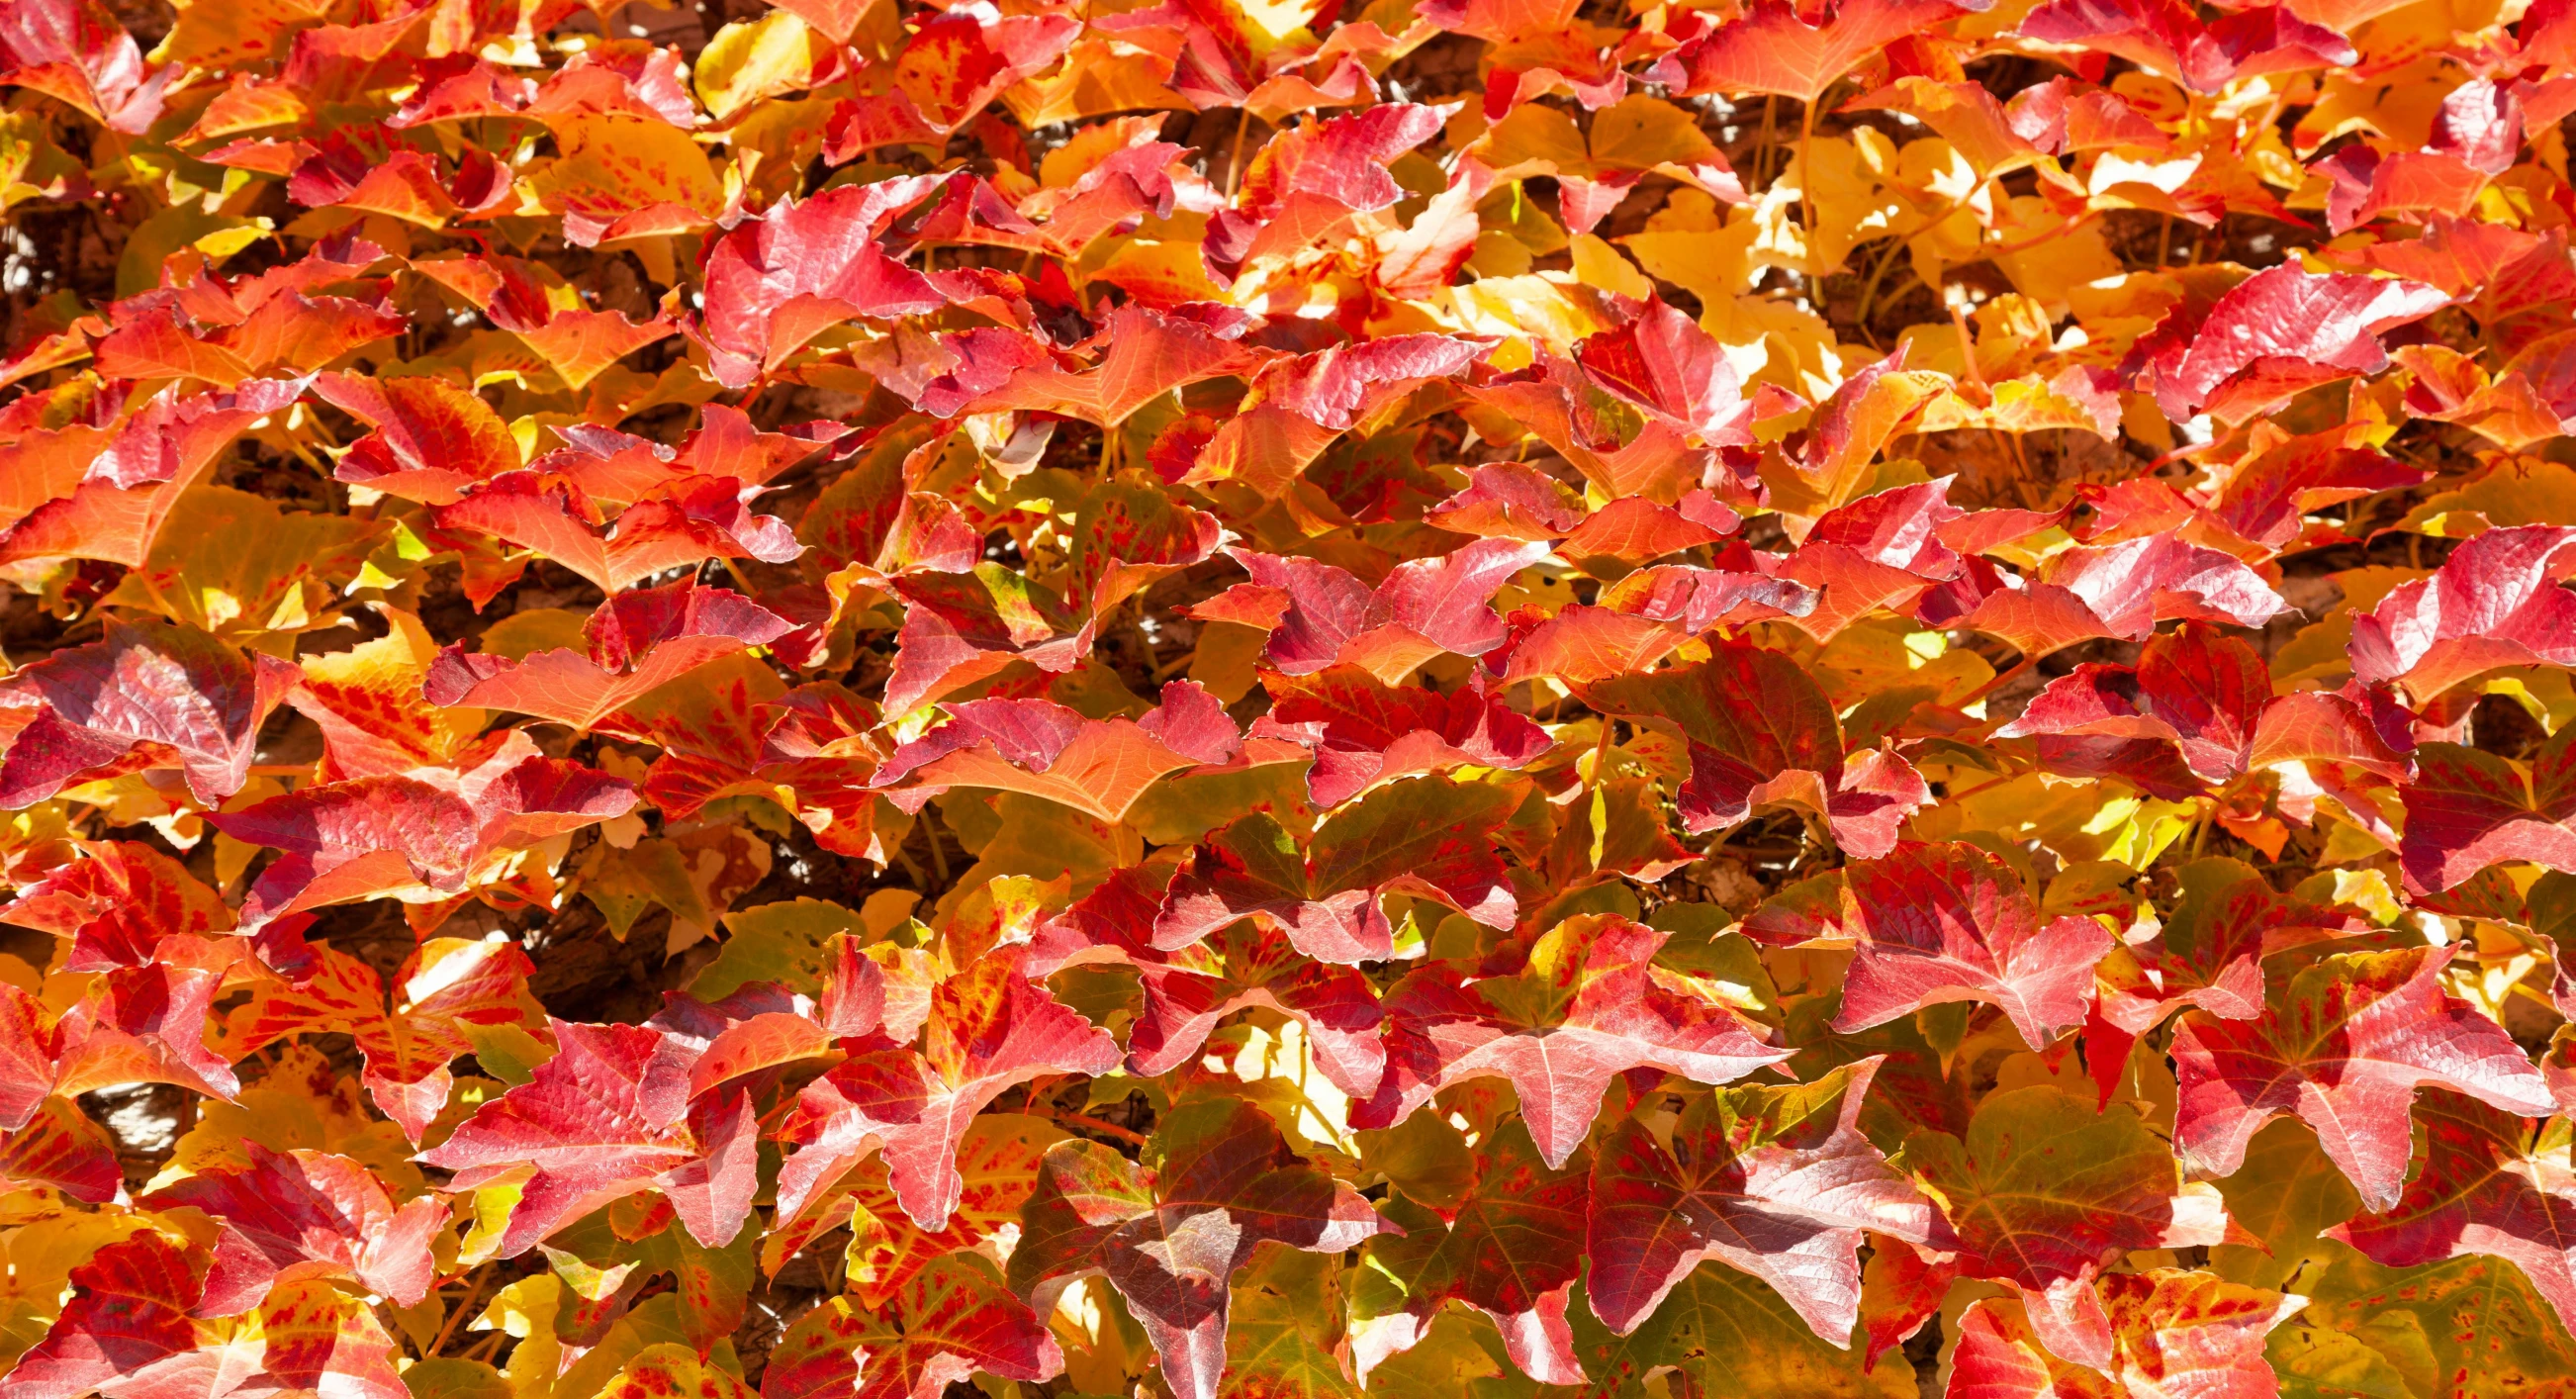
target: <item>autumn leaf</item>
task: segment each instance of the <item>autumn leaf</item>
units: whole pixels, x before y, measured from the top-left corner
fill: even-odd
[[[1376,1095],[1353,1109],[1355,1126],[1395,1126],[1451,1084],[1483,1077],[1507,1078],[1517,1091],[1529,1132],[1551,1170],[1561,1166],[1583,1144],[1611,1078],[1646,1065],[1702,1083],[1723,1084],[1783,1057],[1733,1008],[1709,996],[1701,987],[1651,964],[1667,935],[1615,916],[1587,916],[1562,923],[1535,941],[1520,969],[1479,978],[1456,967],[1432,966],[1410,973],[1383,998],[1389,1065]]]
[[[1209,1399],[1224,1376],[1230,1279],[1267,1240],[1318,1252],[1341,1253],[1390,1228],[1357,1193],[1294,1155],[1269,1119],[1240,1099],[1209,1098],[1177,1105],[1158,1130],[1158,1148],[1140,1166],[1095,1143],[1069,1140],[1050,1149],[1040,1168],[1038,1188],[1022,1211],[1022,1235],[1009,1261],[1011,1286],[1045,1307],[1075,1278],[1101,1275],[1126,1298],[1160,1355],[1165,1379],[1183,1399]]]
[[[2433,947],[2331,956],[2272,986],[2261,1018],[2230,1021],[2195,1013],[2181,1021],[2172,1048],[2180,1089],[2175,1146],[2185,1159],[2213,1175],[2228,1175],[2238,1167],[2255,1132],[2275,1115],[2295,1113],[2318,1132],[2319,1144],[2373,1209],[2385,1209],[2399,1198],[2410,1152],[2407,1111],[2421,1085],[2450,1088],[2507,1111],[2546,1115],[2552,1101],[2538,1071],[2502,1028],[2443,991],[2441,979],[2447,954]]]

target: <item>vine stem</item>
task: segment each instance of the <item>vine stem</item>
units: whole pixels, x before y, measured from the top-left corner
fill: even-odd
[[[426,1350],[425,1358],[433,1358],[439,1355],[464,1317],[471,1311],[478,1298],[490,1265],[487,1263],[473,1270],[466,1278],[466,1290],[446,1319],[436,1337]]]

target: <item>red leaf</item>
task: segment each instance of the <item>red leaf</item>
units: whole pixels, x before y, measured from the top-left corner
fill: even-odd
[[[1336,666],[1303,677],[1273,676],[1263,682],[1273,701],[1269,714],[1255,723],[1251,734],[1289,739],[1312,749],[1316,760],[1308,775],[1310,796],[1318,808],[1332,808],[1394,780],[1465,766],[1518,770],[1546,755],[1554,745],[1547,733],[1475,683],[1446,695],[1428,689],[1387,687],[1358,667]]]
[[[1800,1086],[1727,1088],[1696,1096],[1672,1130],[1671,1150],[1635,1118],[1613,1129],[1594,1151],[1587,1221],[1588,1297],[1595,1314],[1620,1335],[1632,1333],[1691,1269],[1712,1258],[1765,1281],[1826,1341],[1844,1346],[1858,1317],[1862,1281],[1857,1252],[1866,1229],[1922,1244],[1942,1229],[1937,1212],[1855,1127],[1878,1061],[1866,1060]]]
[[[209,822],[237,840],[286,852],[260,875],[242,906],[243,925],[253,929],[285,913],[421,887],[443,895],[462,892],[492,873],[483,867],[493,858],[628,812],[636,802],[631,785],[574,762],[542,757],[523,731],[511,730],[478,742],[454,767],[421,767],[406,773],[311,786],[231,812],[208,815]]]
[[[310,1278],[348,1278],[405,1306],[416,1305],[427,1292],[436,1270],[430,1251],[431,1237],[448,1222],[445,1203],[428,1195],[397,1207],[381,1182],[356,1160],[317,1151],[276,1152],[250,1139],[247,1167],[212,1167],[156,1191],[139,1202],[147,1209],[195,1208],[219,1222],[223,1230],[196,1315],[231,1316],[257,1305],[275,1283]]]
[[[498,414],[478,395],[444,379],[426,376],[382,378],[326,373],[315,379],[314,393],[375,430],[353,444],[334,466],[336,479],[430,505],[450,505],[476,486],[522,466],[518,444]]]
[[[1046,1311],[1068,1283],[1080,1277],[1103,1276],[1123,1295],[1161,1357],[1161,1373],[1177,1399],[1214,1399],[1224,1373],[1230,1280],[1265,1240],[1320,1253],[1343,1253],[1375,1235],[1395,1232],[1355,1190],[1291,1152],[1278,1130],[1260,1110],[1236,1098],[1184,1100],[1163,1117],[1142,1168],[1103,1146],[1079,1139],[1058,1143],[1044,1157],[1036,1190],[1022,1210],[1022,1234],[1010,1257],[1009,1283]]]
[[[750,1214],[756,1179],[756,1126],[749,1100],[737,1091],[706,1102],[655,1111],[649,1089],[663,1061],[664,1032],[640,1026],[571,1024],[557,1020],[551,1023],[558,1052],[534,1071],[534,1078],[481,1108],[445,1141],[417,1159],[456,1172],[452,1188],[471,1191],[531,1166],[498,1247],[503,1257],[525,1252],[561,1226],[611,1201],[647,1188],[664,1191],[692,1237],[711,1249],[730,1244]]]
[[[1994,586],[1984,586],[1974,562],[1967,578],[1927,597],[1920,616],[1931,625],[1971,627],[2001,637],[2031,657],[2099,636],[2143,642],[2160,622],[2182,619],[2260,628],[2290,608],[2263,578],[2234,557],[2188,544],[2171,534],[2156,534],[2109,546],[2069,548],[2050,557],[2037,582],[2007,580],[1984,569]]]
[[[934,1399],[983,1370],[1006,1380],[1044,1382],[1062,1373],[1065,1358],[1043,1320],[1004,1289],[988,1263],[968,1252],[941,1258],[904,1284],[888,1307],[861,1307],[845,1297],[829,1297],[787,1329],[770,1354],[761,1389],[762,1399]]]
[[[1253,586],[1284,591],[1289,605],[1263,654],[1283,674],[1303,677],[1339,663],[1354,665],[1393,685],[1426,660],[1445,652],[1477,657],[1501,644],[1508,633],[1488,601],[1515,573],[1549,553],[1544,544],[1504,539],[1479,540],[1442,557],[1401,562],[1373,590],[1345,570],[1317,560],[1232,550],[1251,575]]]
[[[2576,1184],[2563,1155],[2533,1137],[2547,1128],[2463,1096],[2436,1090],[2421,1103],[2422,1145],[2414,1153],[2415,1169],[2401,1196],[2379,1213],[2358,1216],[2326,1232],[2390,1268],[2414,1268],[2446,1259],[2481,1254],[2513,1262],[2564,1321],[2576,1317]]]
[[[986,957],[943,983],[934,991],[924,1047],[920,1054],[887,1045],[865,1048],[802,1091],[779,1136],[799,1147],[780,1172],[779,1210],[790,1217],[858,1162],[883,1149],[894,1189],[907,1214],[927,1230],[945,1226],[963,1187],[954,1163],[958,1140],[972,1116],[1008,1088],[1044,1073],[1105,1074],[1123,1058],[1111,1036],[1025,979],[1008,952]]]
[[[294,666],[262,653],[248,656],[204,632],[186,626],[155,623],[136,625],[108,618],[105,639],[46,657],[0,682],[0,706],[36,711],[0,761],[0,808],[24,808],[105,769],[179,767],[195,799],[211,808],[246,782],[261,726],[299,676]]]
[[[1960,1338],[1953,1363],[1952,1392],[1978,1399],[2058,1399],[2062,1396],[2120,1393],[2140,1399],[2269,1399],[2281,1392],[2278,1378],[2264,1356],[2267,1334],[2306,1304],[2303,1298],[2231,1283],[2202,1272],[2159,1268],[2151,1272],[2108,1275],[2098,1282],[2116,1349],[2104,1369],[2118,1387],[2111,1389],[2093,1369],[2069,1364],[2050,1354],[2020,1311],[1995,1298],[1975,1303],[1960,1320]]]
[[[1251,261],[1294,254],[1347,216],[1394,206],[1401,192],[1385,165],[1439,133],[1442,121],[1437,108],[1398,102],[1297,127],[1261,147],[1241,182],[1233,208],[1219,210],[1209,222],[1204,254],[1210,272],[1229,282]]]
[[[2260,271],[2217,300],[2201,323],[2188,327],[2170,317],[2139,344],[2148,357],[2142,382],[2170,418],[2186,420],[2206,407],[2232,422],[2312,385],[2379,371],[2388,361],[2377,336],[2388,329],[2421,319],[2451,300],[2431,285],[2341,273],[2313,274],[2292,263]],[[2062,4],[2096,4],[2102,0],[2058,0]]]
[[[2280,5],[2241,10],[2212,23],[2176,0],[2052,0],[2023,18],[2020,34],[2047,43],[2068,44],[2125,58],[2182,82],[2199,92],[2216,92],[2234,78],[2355,63],[2355,50],[2333,29],[2308,23]]]
[[[1842,76],[1892,42],[1981,4],[1910,3],[1906,0],[1838,0],[1815,24],[1787,0],[1758,0],[1743,20],[1717,25],[1711,33],[1683,46],[1650,71],[1650,80],[1664,83],[1678,94],[1725,93],[1769,93],[1812,104]]]
[[[1417,1207],[1399,1212],[1408,1230],[1401,1238],[1371,1240],[1354,1277],[1352,1360],[1362,1384],[1384,1362],[1419,1343],[1446,1302],[1456,1299],[1485,1313],[1501,1332],[1505,1351],[1524,1374],[1544,1384],[1580,1384],[1584,1379],[1567,1316],[1573,1287],[1582,1274],[1586,1173],[1583,1163],[1543,1162],[1528,1129],[1517,1118],[1504,1120],[1475,1152],[1475,1187],[1447,1221]]]
[[[723,589],[701,588],[691,576],[669,585],[613,595],[583,626],[587,654],[560,647],[514,659],[466,653],[461,646],[444,650],[424,677],[424,693],[432,703],[444,706],[466,705],[524,713],[586,730],[650,692],[715,659],[774,641],[793,629],[789,622],[750,600]]]
[[[1427,895],[1490,927],[1509,927],[1518,905],[1494,840],[1519,803],[1519,794],[1506,787],[1430,777],[1399,782],[1329,816],[1304,846],[1267,813],[1245,815],[1201,841],[1173,881],[1151,937],[1154,946],[1167,951],[1190,946],[1236,920],[1258,915],[1280,928],[1300,953],[1321,961],[1351,964],[1392,956],[1392,931],[1378,900],[1383,891]]]
[[[792,562],[803,549],[783,520],[755,514],[743,503],[740,483],[727,478],[693,478],[673,485],[668,491],[627,508],[609,533],[601,534],[587,502],[566,487],[543,488],[536,473],[516,470],[497,477],[454,504],[438,508],[435,517],[439,529],[483,534],[555,561],[613,596],[634,582],[682,564],[693,567],[710,557],[753,558],[772,563]]]
[[[2044,1050],[2067,1028],[2084,1020],[2096,965],[2113,946],[2111,934],[2092,918],[2065,915],[2042,924],[2037,903],[2012,869],[1974,845],[1950,843],[1901,845],[1887,858],[1854,862],[1846,868],[1842,921],[1856,948],[1834,1027],[1839,1034],[1866,1029],[1929,1005],[1962,1000],[1988,1002],[2001,1008],[2028,1046]]]
[[[83,858],[20,886],[16,900],[0,910],[0,921],[65,937],[72,943],[62,964],[68,971],[93,972],[151,964],[162,940],[175,935],[201,935],[230,931],[235,920],[216,892],[196,880],[180,864],[145,844],[130,842],[82,843]]]
[[[2444,991],[2441,980],[2449,949],[2411,948],[2332,956],[2273,986],[2260,1019],[2230,1022],[2196,1012],[2181,1021],[2171,1049],[2180,1084],[2174,1145],[2185,1160],[2207,1175],[2227,1176],[2240,1167],[2253,1134],[2274,1117],[2294,1112],[2317,1131],[2319,1144],[2374,1210],[2387,1210],[2401,1195],[2409,1160],[2408,1109],[2421,1085],[2448,1087],[2510,1112],[2547,1116],[2554,1104],[2542,1077],[2502,1028]]]
[[[2408,816],[2399,857],[2411,890],[2438,893],[2464,882],[2489,866],[2510,861],[2525,861],[2576,873],[2576,868],[2576,775],[2576,729],[2564,728],[2534,755],[2527,777],[2503,757],[2448,742],[2425,744],[2416,749],[2417,774],[2403,789]]]
[[[1065,805],[1115,824],[1156,779],[1214,756],[1219,763],[1231,756],[1223,744],[1235,731],[1219,709],[1213,718],[1223,732],[1205,731],[1185,736],[1201,754],[1176,751],[1155,730],[1171,731],[1166,709],[1150,710],[1143,720],[1089,720],[1073,709],[1044,700],[989,699],[948,704],[950,721],[890,755],[871,783],[880,790],[907,783],[900,790],[909,810],[950,787],[990,788],[1023,792]]]
[[[2576,665],[2576,597],[2560,584],[2576,569],[2576,528],[2532,525],[2492,530],[2461,544],[2432,578],[2407,581],[2389,592],[2370,613],[2354,615],[2350,654],[2355,678],[2367,685],[2399,683],[2420,703],[2428,703],[2462,681],[2494,668],[2535,664]]]
[[[1472,1078],[1501,1077],[1513,1082],[1532,1136],[1551,1169],[1562,1165],[1582,1143],[1612,1077],[1646,1065],[1707,1084],[1726,1083],[1787,1055],[1771,1046],[1732,1008],[1707,996],[1695,983],[1651,965],[1667,934],[1612,916],[1587,916],[1564,922],[1535,941],[1525,966],[1513,974],[1478,978],[1454,965],[1432,965],[1408,974],[1383,998],[1389,1066],[1376,1096],[1351,1110],[1354,1125],[1386,1128],[1401,1122],[1443,1088]]]
[[[1931,798],[1923,781],[1903,757],[1871,750],[1847,763],[1839,721],[1821,689],[1797,662],[1781,654],[1739,644],[1723,644],[1707,662],[1653,673],[1616,677],[1585,686],[1580,693],[1588,705],[1654,727],[1677,728],[1689,747],[1690,773],[1677,798],[1685,829],[1692,834],[1743,823],[1761,806],[1788,804],[1828,823],[1836,843],[1852,854],[1874,858],[1892,849],[1900,823]]]
[[[939,310],[948,301],[926,278],[890,257],[877,241],[897,218],[936,194],[948,181],[947,175],[922,175],[837,188],[800,202],[784,197],[762,216],[743,220],[720,238],[706,255],[704,335],[717,378],[730,387],[741,387],[773,370],[825,328],[863,315],[891,319]]]

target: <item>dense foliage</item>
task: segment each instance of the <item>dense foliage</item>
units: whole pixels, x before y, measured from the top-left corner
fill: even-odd
[[[588,0],[0,0],[0,582],[0,1389],[12,1399],[849,1399],[1450,1397],[2576,1395],[2576,592],[2575,6],[2564,0],[1992,0],[1311,0],[699,0],[694,10]]]

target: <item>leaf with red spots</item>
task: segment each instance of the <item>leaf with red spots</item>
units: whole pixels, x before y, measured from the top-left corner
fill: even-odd
[[[446,1103],[454,1081],[447,1065],[474,1047],[468,1027],[533,1024],[538,1016],[526,985],[534,966],[521,949],[511,943],[448,938],[426,941],[395,975],[391,992],[372,967],[336,949],[319,949],[316,970],[299,982],[264,984],[230,1016],[228,1047],[248,1055],[293,1034],[348,1033],[365,1058],[361,1081],[380,1109],[416,1141]]]
[[[2360,1215],[2326,1232],[2387,1267],[2409,1268],[2470,1255],[2488,1255],[2513,1263],[2564,1322],[2576,1316],[2576,1179],[2568,1168],[2563,1144],[2569,1129],[2563,1120],[2533,1122],[2468,1097],[2436,1089],[2417,1108],[2422,1140],[2414,1152],[2414,1173],[2395,1203],[2379,1213]]]
[[[841,1297],[829,1298],[790,1326],[771,1353],[759,1392],[766,1399],[934,1399],[952,1385],[983,1371],[1008,1380],[1043,1382],[1061,1373],[1065,1358],[1040,1318],[1002,1286],[989,1263],[972,1254],[953,1253],[939,1259],[900,1288],[888,1306],[864,1309]]]
[[[2265,1358],[2266,1336],[2305,1304],[2305,1298],[2230,1283],[2205,1273],[2176,1269],[2108,1275],[2097,1284],[2112,1328],[2114,1355],[2101,1372],[2070,1364],[2049,1353],[2019,1309],[1998,1298],[1977,1302],[1962,1316],[1953,1383],[1959,1392],[2002,1399],[2071,1399],[2075,1396],[2130,1396],[2139,1399],[2266,1399],[2280,1393],[2278,1378]]]
[[[2032,1326],[2052,1354],[2101,1369],[2112,1364],[2118,1335],[2095,1285],[2097,1277],[2132,1250],[2208,1246],[2230,1241],[2230,1225],[2216,1189],[2204,1183],[2185,1184],[2169,1146],[2124,1105],[2096,1111],[2092,1103],[2054,1087],[2039,1086],[1994,1092],[1979,1105],[1964,1138],[1921,1129],[1906,1140],[1903,1161],[1950,1223],[1960,1274],[2014,1284],[2022,1295]]]
[[[18,1190],[47,1185],[74,1199],[101,1205],[113,1201],[125,1184],[114,1139],[67,1098],[47,1097],[21,1123],[0,1137],[0,1189]]]
[[[325,373],[315,379],[315,394],[373,429],[336,462],[333,474],[341,481],[431,505],[451,505],[471,489],[522,466],[521,450],[500,416],[479,396],[447,380],[433,377],[377,378]]]
[[[1230,1280],[1264,1240],[1322,1253],[1341,1253],[1390,1228],[1357,1192],[1291,1152],[1278,1130],[1260,1110],[1238,1099],[1214,1097],[1183,1101],[1161,1120],[1153,1147],[1139,1165],[1089,1141],[1065,1141],[1048,1150],[1036,1191],[1022,1211],[1023,1233],[1010,1258],[1010,1284],[1043,1310],[1075,1279],[1101,1275],[1125,1298],[1160,1355],[1164,1379],[1179,1399],[1214,1399],[1224,1372]]]
[[[1413,971],[1383,998],[1389,1065],[1376,1095],[1352,1108],[1355,1126],[1397,1126],[1443,1088],[1472,1079],[1498,1077],[1512,1082],[1536,1147],[1553,1168],[1569,1159],[1584,1140],[1612,1078],[1646,1066],[1706,1084],[1722,1084],[1786,1057],[1737,1012],[1692,979],[1652,965],[1669,935],[1617,917],[1592,915],[1562,922],[1532,943],[1524,966],[1508,974],[1476,976],[1469,968],[1437,964]]]
[[[62,965],[70,971],[89,972],[150,965],[160,942],[169,936],[218,934],[231,929],[234,917],[217,894],[167,856],[140,842],[84,843],[85,858],[51,871],[44,878],[21,885],[16,900],[0,910],[0,921],[53,934],[70,942]]]

